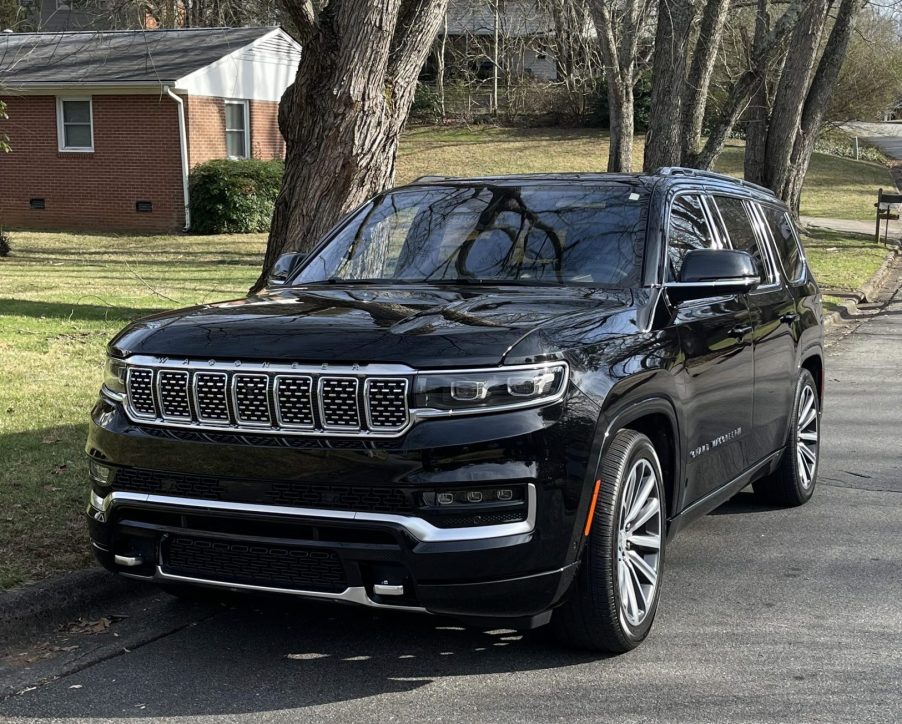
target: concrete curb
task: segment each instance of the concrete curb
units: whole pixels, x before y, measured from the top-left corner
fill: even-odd
[[[882,264],[867,282],[855,293],[856,299],[841,304],[842,309],[825,315],[825,329],[829,329],[854,315],[858,310],[858,303],[869,303],[875,301],[878,294],[894,267],[896,259],[902,256],[902,248],[889,250]]]
[[[143,592],[150,593],[155,589],[149,584],[120,577],[103,569],[95,568],[64,574],[42,581],[0,593],[0,642],[12,642],[38,630],[47,631],[49,626],[61,625],[73,620],[102,604],[107,608],[124,598]]]

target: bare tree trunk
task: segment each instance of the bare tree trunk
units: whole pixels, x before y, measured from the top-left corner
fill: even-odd
[[[441,38],[436,56],[436,89],[439,97],[440,111],[440,117],[443,124],[446,119],[445,75],[446,59],[445,60],[448,35],[447,14],[444,14],[443,19]]]
[[[791,0],[786,10],[760,44],[756,42],[753,47],[748,70],[744,71],[733,85],[727,100],[709,135],[702,151],[694,158],[689,161],[693,167],[709,170],[715,163],[736,123],[763,82],[780,51],[796,24],[803,7],[808,0]],[[767,3],[762,1],[759,5],[759,12],[766,11]]]
[[[392,183],[399,138],[413,99],[417,78],[446,9],[446,0],[331,0],[317,15],[311,0],[281,0],[300,33],[303,52],[294,84],[283,95],[279,111],[279,125],[286,142],[286,165],[281,188],[275,207],[262,273],[251,291],[261,289],[274,262],[283,252],[307,250],[346,212]]]
[[[746,147],[744,157],[744,175],[745,179],[761,185],[764,179],[765,153],[767,138],[768,123],[772,99],[768,85],[767,68],[762,66],[759,70],[759,81],[752,95],[750,104],[746,114]],[[755,35],[753,47],[759,48],[764,42],[770,27],[769,0],[759,0],[755,24]]]
[[[863,0],[842,0],[832,29],[819,63],[806,99],[801,121],[794,145],[788,175],[778,193],[797,216],[799,209],[802,186],[810,161],[819,129],[822,123],[852,35],[857,17],[864,6]]]
[[[681,136],[682,98],[686,74],[687,51],[694,14],[692,0],[659,0],[657,25],[653,63],[650,121],[645,143],[644,168],[648,173],[659,167],[680,165],[682,158]]]
[[[682,105],[682,149],[681,153],[684,163],[696,155],[701,144],[701,138],[709,88],[727,15],[730,5],[730,0],[708,0],[704,8],[696,44],[686,82]]]
[[[792,151],[807,96],[815,70],[817,53],[830,5],[830,0],[810,0],[790,38],[790,47],[777,88],[770,116],[765,153],[764,183],[778,194],[788,178]]]
[[[607,171],[612,172],[627,172],[632,170],[635,117],[634,90],[636,81],[640,35],[647,20],[649,0],[628,0],[618,9],[608,0],[592,0],[591,9],[594,22],[599,39],[601,54],[605,69],[610,125],[610,142]]]

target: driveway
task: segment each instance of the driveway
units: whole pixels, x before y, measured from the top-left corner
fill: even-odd
[[[857,326],[829,350],[824,446],[818,489],[810,505],[790,510],[764,509],[745,492],[682,533],[668,550],[668,568],[658,619],[646,644],[630,654],[608,658],[558,649],[535,636],[506,631],[467,631],[448,621],[412,615],[389,615],[321,605],[192,608],[164,598],[147,605],[146,620],[178,613],[188,624],[171,633],[146,634],[144,644],[0,702],[0,720],[37,717],[64,721],[160,719],[191,716],[205,722],[372,721],[523,721],[527,720],[888,722],[902,719],[902,466],[897,444],[902,422],[902,292],[873,317]]]
[[[902,123],[881,123],[859,122],[850,122],[843,125],[844,130],[871,145],[876,147],[891,159],[902,160]]]

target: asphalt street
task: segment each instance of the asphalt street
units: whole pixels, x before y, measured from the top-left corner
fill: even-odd
[[[416,615],[380,614],[335,606],[306,604],[204,608],[157,597],[130,617],[144,632],[126,647],[113,648],[106,659],[0,701],[0,721],[41,718],[70,722],[195,717],[192,721],[278,722],[309,721],[704,721],[883,722],[902,721],[902,465],[898,446],[902,413],[902,292],[871,317],[855,324],[829,350],[822,459],[818,487],[810,504],[790,511],[762,508],[747,491],[681,533],[669,548],[662,603],[651,636],[638,650],[614,658],[562,650],[531,634],[463,630],[453,622]]]

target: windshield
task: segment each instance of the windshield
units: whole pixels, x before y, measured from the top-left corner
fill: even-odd
[[[487,185],[410,187],[381,195],[359,209],[318,253],[307,263],[292,283],[385,281],[390,282],[544,284],[579,284],[620,287],[637,286],[640,275],[648,206],[648,194],[642,186],[620,182],[594,185],[502,186]]]

